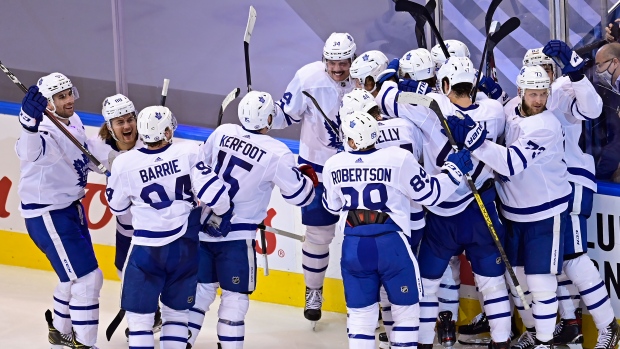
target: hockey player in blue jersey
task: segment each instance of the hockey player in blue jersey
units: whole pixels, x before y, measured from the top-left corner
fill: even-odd
[[[347,33],[332,33],[325,43],[323,50],[323,61],[312,62],[298,70],[279,103],[280,107],[273,119],[272,128],[281,129],[296,123],[301,123],[300,146],[298,163],[312,166],[321,182],[315,189],[316,194],[313,202],[302,208],[302,223],[306,226],[305,239],[302,245],[302,265],[306,287],[304,315],[309,321],[318,321],[321,317],[323,283],[329,260],[329,246],[334,236],[337,219],[324,209],[320,202],[320,198],[324,189],[322,182],[322,172],[325,161],[339,150],[342,144],[339,133],[340,120],[338,111],[343,96],[354,88],[354,83],[350,80],[349,71],[355,56],[356,45],[352,37]],[[325,119],[309,98],[303,95],[304,90],[313,96],[329,121]]]
[[[546,109],[547,100],[549,96],[550,78],[541,66],[523,67],[517,79],[521,103],[512,110],[507,110],[505,146],[486,140],[487,131],[482,123],[473,121],[467,114],[464,119],[449,117],[450,128],[456,141],[472,151],[472,155],[492,168],[502,177],[498,191],[502,203],[501,210],[509,227],[506,244],[506,252],[513,266],[524,266],[525,280],[533,301],[532,310],[536,333],[531,348],[552,348],[557,308],[556,288],[557,284],[556,276],[562,270],[564,231],[566,227],[568,202],[571,195],[567,169],[564,159],[564,137],[561,125],[554,114]],[[511,288],[513,282],[508,277]],[[529,195],[522,195],[526,190]],[[516,295],[514,288],[511,294]]]
[[[84,197],[89,160],[49,119],[42,117],[46,107],[77,140],[86,146],[86,134],[80,118],[74,111],[74,102],[77,97],[77,90],[66,76],[60,73],[53,73],[39,79],[36,85],[31,86],[23,100],[19,118],[23,128],[16,145],[17,156],[20,160],[20,180],[18,191],[21,200],[20,211],[25,220],[28,234],[40,250],[45,254],[59,278],[59,282],[54,291],[53,303],[54,315],[53,320],[50,312],[45,313],[49,329],[48,339],[53,348],[68,346],[75,348],[96,348],[99,313],[99,296],[103,280],[94,252],[83,207],[80,200]]]
[[[348,316],[347,324],[350,349],[374,349],[374,333],[378,314],[379,288],[383,285],[392,304],[393,327],[390,339],[392,347],[415,348],[417,344],[417,331],[419,323],[419,296],[422,292],[417,263],[410,245],[410,200],[426,205],[435,205],[443,201],[455,191],[463,177],[463,173],[473,168],[466,150],[449,156],[442,169],[442,173],[432,176],[419,166],[409,151],[395,147],[376,149],[375,144],[378,138],[377,121],[367,113],[357,111],[344,116],[342,127],[345,139],[352,151],[339,153],[328,160],[325,165],[325,191],[323,202],[326,209],[339,217],[337,228],[344,232],[341,265]]]
[[[218,287],[222,289],[221,300],[218,313],[217,334],[222,349],[244,348],[245,316],[249,307],[249,295],[256,289],[256,263],[255,240],[257,225],[265,219],[273,188],[277,185],[284,200],[290,204],[302,207],[310,204],[314,197],[314,187],[319,183],[314,170],[308,165],[296,166],[294,156],[285,144],[267,135],[276,109],[271,94],[252,90],[239,103],[238,114],[241,125],[225,124],[217,128],[201,147],[201,160],[213,167],[216,173],[230,185],[229,195],[234,207],[230,232],[223,232],[207,223],[207,227],[200,235],[200,262],[196,303],[190,313],[190,329],[192,333],[189,343],[193,345],[202,326],[205,314],[215,299]]]
[[[123,271],[121,295],[121,308],[126,310],[129,327],[129,347],[149,348],[154,349],[153,322],[159,299],[162,304],[162,324],[160,343],[162,349],[185,349],[187,345],[189,310],[194,305],[198,270],[198,236],[201,208],[196,208],[196,198],[222,216],[221,230],[230,229],[230,201],[226,184],[220,180],[212,169],[200,161],[198,145],[192,142],[172,143],[173,133],[176,127],[176,120],[168,108],[161,106],[151,106],[142,110],[138,116],[137,129],[146,147],[120,154],[115,160],[106,191],[109,206],[114,214],[122,215],[131,210],[134,232],[129,252]]]

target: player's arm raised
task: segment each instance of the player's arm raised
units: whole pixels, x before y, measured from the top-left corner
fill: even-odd
[[[280,188],[280,192],[282,196],[287,203],[301,207],[311,203],[314,197],[314,188],[318,183],[318,179],[312,167],[308,165],[301,165],[298,169],[295,165],[294,157],[292,153],[287,153],[280,157],[276,166],[276,172],[274,178],[274,183]]]
[[[418,165],[412,154],[407,153],[400,170],[399,180],[401,181],[401,187],[406,189],[408,196],[414,201],[420,204],[428,206],[432,206],[440,203],[447,199],[458,187],[463,179],[465,174],[473,169],[469,151],[464,149],[456,153],[450,154],[442,167],[442,173],[432,176],[427,173],[422,167]]]
[[[272,122],[272,129],[283,129],[295,123],[301,122],[301,115],[308,109],[307,98],[302,93],[302,83],[298,72],[286,88],[286,91],[278,103],[276,103],[276,114]]]

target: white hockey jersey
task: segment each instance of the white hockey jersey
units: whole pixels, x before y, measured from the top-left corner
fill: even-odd
[[[422,155],[422,138],[420,130],[412,123],[404,119],[398,118],[386,119],[378,121],[379,135],[375,148],[381,149],[391,147],[398,147],[410,151],[418,162]],[[410,201],[411,206],[410,213],[410,230],[422,229],[425,225],[424,212],[422,206],[414,201]]]
[[[348,79],[342,82],[335,82],[325,71],[325,64],[319,61],[306,65],[298,70],[294,77],[287,87],[286,91],[279,103],[280,108],[276,108],[276,115],[273,120],[272,128],[279,129],[301,122],[301,127],[299,157],[299,163],[307,163],[313,166],[320,180],[322,180],[321,170],[327,159],[336,154],[342,142],[338,133],[340,125],[339,109],[343,96],[353,90],[354,84]],[[304,90],[314,97],[321,108],[331,122],[331,126],[328,124],[309,98],[302,94]]]
[[[396,103],[396,96],[400,93],[395,82],[386,81],[376,97],[376,102],[384,112],[391,116],[397,116],[412,122],[421,130],[424,141],[423,149],[424,169],[432,175],[441,173],[441,167],[453,150],[446,136],[441,133],[442,127],[436,114],[428,108],[423,107]],[[491,99],[484,99],[477,102],[469,108],[460,110],[475,120],[484,123],[488,132],[487,139],[494,141],[503,134],[504,130],[505,119],[501,103]],[[474,198],[466,182],[462,181],[457,191],[442,203],[428,208],[433,213],[443,216],[451,216],[462,212]],[[474,169],[471,174],[478,189],[487,181],[494,177],[492,169],[472,158]],[[456,105],[452,104],[446,96],[434,93],[427,94],[437,101],[445,117],[452,115],[459,109]]]
[[[219,177],[230,185],[229,195],[234,205],[232,224],[232,231],[224,238],[215,238],[201,232],[200,239],[204,241],[221,241],[245,239],[254,239],[256,235],[257,224],[266,219],[268,206],[274,185],[278,186],[281,194],[285,201],[293,205],[302,206],[310,204],[314,197],[314,187],[312,181],[300,172],[296,166],[294,155],[286,145],[280,141],[267,135],[245,130],[241,126],[233,124],[224,124],[217,128],[209,137],[201,147],[200,159],[212,167]]]
[[[213,209],[216,214],[223,214],[231,207],[227,187],[223,181],[219,180],[214,171],[198,159],[199,148],[197,144],[192,142],[181,143],[169,144],[162,148],[154,150],[144,148],[131,150],[118,156],[114,161],[112,174],[109,178],[106,193],[110,209],[115,215],[122,215],[129,209],[133,217],[132,222],[134,233],[131,243],[148,246],[162,246],[174,241],[186,233],[190,211],[196,206],[196,198]]]
[[[551,92],[546,106],[558,119],[562,125],[565,135],[565,159],[568,169],[569,181],[580,184],[594,191],[598,190],[595,179],[595,164],[592,156],[582,151],[579,145],[579,141],[582,131],[582,121],[595,119],[599,117],[602,111],[603,103],[591,82],[586,78],[572,83],[568,77],[564,76],[555,80],[551,86]]]
[[[323,198],[323,204],[326,209],[336,215],[340,216],[336,229],[343,232],[346,222],[348,211],[356,209],[365,209],[387,213],[406,235],[410,236],[410,200],[428,206],[440,203],[453,193],[457,187],[447,174],[441,173],[435,176],[430,176],[415,160],[410,152],[396,147],[363,151],[342,152],[329,159],[325,165],[325,190]]]
[[[92,154],[110,171],[112,171],[112,166],[113,162],[118,155],[127,151],[118,149],[114,140],[104,140],[97,135],[88,139],[87,143]],[[130,210],[125,214],[116,216],[116,230],[121,234],[130,238],[133,234],[132,217]],[[138,149],[146,147],[139,137],[137,141],[132,149]],[[96,166],[90,166],[91,170],[101,173]]]
[[[23,129],[15,147],[17,155],[20,160],[20,179],[18,190],[21,202],[20,209],[21,215],[25,218],[40,217],[43,213],[67,207],[73,202],[84,197],[89,163],[91,161],[45,116],[39,127],[39,131],[34,134]],[[61,124],[81,143],[87,148],[85,129],[77,113],[74,113],[69,119],[69,126]]]
[[[539,221],[553,216],[566,210],[571,190],[568,180],[566,165],[563,160],[564,154],[563,144],[564,140],[560,123],[550,111],[528,117],[522,117],[516,108],[510,110],[506,107],[507,122],[505,139],[506,147],[487,141],[477,149],[472,152],[472,156],[482,161],[495,170],[501,177],[498,194],[502,202],[501,209],[502,213],[507,219],[518,222],[528,222]]]

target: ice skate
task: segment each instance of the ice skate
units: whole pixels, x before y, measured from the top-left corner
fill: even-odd
[[[73,333],[66,334],[60,333],[53,325],[53,320],[52,315],[50,310],[45,311],[45,316],[48,326],[49,333],[48,334],[48,340],[51,345],[51,349],[61,349],[65,347],[71,347],[73,344]]]
[[[321,309],[323,300],[322,293],[322,287],[318,289],[311,289],[306,286],[305,302],[304,313],[304,317],[311,322],[313,330],[316,330],[316,322],[321,319]]]
[[[452,318],[452,313],[449,311],[443,311],[438,314],[437,329],[437,337],[439,342],[445,347],[453,347],[456,341],[456,329],[455,322]]]

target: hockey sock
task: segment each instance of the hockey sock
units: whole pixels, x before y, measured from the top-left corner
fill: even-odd
[[[441,279],[440,285],[437,294],[439,305],[438,312],[445,311],[451,311],[453,320],[458,321],[459,296],[460,282],[460,260],[458,256],[453,256]]]
[[[206,312],[209,311],[210,305],[214,302],[219,284],[215,283],[206,284],[204,283],[198,283],[194,308],[190,308],[188,326],[192,335],[187,342],[193,346],[197,338],[202,326]]]
[[[349,342],[349,348],[364,349],[375,349],[375,330],[376,320],[378,316],[378,304],[376,303],[367,307],[361,308],[347,308],[348,315],[347,319],[347,323]]]
[[[325,275],[329,261],[329,245],[321,245],[313,244],[307,240],[303,242],[302,249],[302,264],[306,286],[312,289],[318,289],[323,286]]]
[[[387,298],[387,294],[383,286],[380,289],[380,301],[382,321],[389,340],[391,336],[392,327],[394,323],[391,308],[391,304]]]
[[[72,282],[60,282],[55,288],[53,296],[53,313],[54,311],[53,323],[54,327],[60,332],[64,334],[70,333],[72,327],[69,309],[69,303],[71,296],[71,288]]]
[[[71,318],[72,325],[76,335],[76,340],[84,345],[91,346],[95,344],[97,340],[98,327],[99,321],[99,298],[100,292],[103,282],[103,277],[100,269],[96,269],[90,273],[74,281],[71,286],[71,299],[69,303],[69,311]]]
[[[556,294],[557,284],[557,280],[555,275],[547,274],[535,274],[533,275],[526,275],[527,283],[533,299],[532,313],[535,320],[536,336],[537,339],[544,342],[552,340],[555,327],[558,305]]]
[[[510,339],[511,325],[510,304],[507,290],[503,275],[495,277],[487,277],[475,274],[476,283],[482,294],[484,299],[484,311],[489,322],[491,336],[494,342],[504,342]]]
[[[186,349],[188,337],[188,328],[189,310],[175,310],[168,307],[163,303],[161,307],[162,319],[162,326],[160,338],[160,349]],[[152,326],[152,317],[151,319],[151,328]]]
[[[245,326],[244,319],[249,307],[249,299],[248,295],[230,291],[222,290],[221,301],[220,307],[218,313],[217,335],[223,349],[239,349],[243,348],[244,342]],[[376,325],[376,316],[375,323]]]
[[[397,348],[416,348],[418,340],[419,320],[418,316],[420,309],[418,304],[407,306],[393,305],[393,310],[394,326],[392,329],[392,335],[389,337],[392,347]]]
[[[606,328],[615,318],[610,302],[605,285],[593,263],[585,253],[577,258],[564,262],[565,271],[568,277],[578,289],[582,299],[593,319],[597,329],[601,330]]]
[[[515,289],[510,276],[506,272],[506,279],[508,284],[510,288],[510,292],[515,306],[526,328],[535,328],[535,320],[533,316],[532,309],[532,296],[528,288],[526,277],[524,273],[524,267],[518,266],[520,267],[513,267],[514,272],[525,295],[526,300],[529,302],[530,309],[526,310],[521,299]]]
[[[129,348],[135,348],[154,349],[154,338],[152,328],[153,319],[156,313],[140,314],[130,312],[126,312],[127,321],[129,326],[129,336],[128,340]]]
[[[422,282],[424,291],[424,295],[420,301],[419,338],[419,344],[432,344],[435,336],[435,326],[438,314],[438,305],[437,291],[438,291],[441,279],[437,279],[433,280],[422,278]]]
[[[580,296],[577,289],[572,282],[567,278],[564,268],[562,274],[557,276],[558,286],[556,293],[558,300],[558,306],[561,319],[575,319],[575,312],[577,307],[579,306]],[[563,264],[566,265],[567,261]]]

